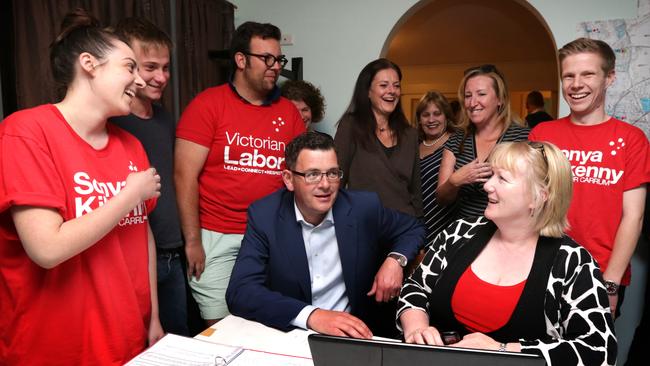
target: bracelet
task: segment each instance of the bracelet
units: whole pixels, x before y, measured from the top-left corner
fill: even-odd
[[[610,295],[617,295],[619,290],[619,284],[616,283],[612,281],[606,280],[604,282],[606,289],[607,294]]]
[[[507,343],[500,343],[498,351],[500,352],[504,352],[506,351]]]

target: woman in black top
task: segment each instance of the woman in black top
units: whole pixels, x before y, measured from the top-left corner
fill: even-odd
[[[439,91],[428,91],[421,99],[416,108],[416,119],[420,137],[420,170],[422,186],[423,207],[425,223],[427,230],[426,245],[430,244],[438,233],[448,225],[453,217],[453,205],[444,206],[437,203],[436,192],[438,184],[439,170],[443,152],[443,146],[455,130],[455,124],[452,110],[446,98]]]
[[[377,192],[384,206],[418,217],[422,216],[422,205],[420,179],[417,131],[411,127],[405,117],[400,103],[401,89],[401,71],[397,65],[386,59],[378,59],[365,66],[358,77],[350,105],[339,122],[338,129],[335,138],[337,149],[339,164],[344,173],[341,184],[349,188]]]

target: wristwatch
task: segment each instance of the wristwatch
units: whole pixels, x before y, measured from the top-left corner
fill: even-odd
[[[618,293],[619,288],[619,284],[616,283],[612,281],[606,280],[604,282],[606,289],[607,294],[610,295],[617,295]]]
[[[395,259],[401,267],[406,267],[407,263],[407,258],[403,255],[399,253],[393,252],[392,252],[388,254],[388,257],[391,258]]]

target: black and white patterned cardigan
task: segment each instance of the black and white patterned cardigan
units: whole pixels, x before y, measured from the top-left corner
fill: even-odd
[[[522,352],[537,354],[544,357],[548,365],[612,365],[616,364],[617,344],[606,291],[602,281],[602,275],[595,261],[587,251],[565,235],[562,239],[545,238],[545,240],[556,240],[559,248],[548,261],[550,270],[544,294],[538,293],[538,299],[543,299],[544,304],[535,305],[544,312],[545,331],[539,330],[547,336],[537,339],[519,339]],[[493,223],[483,217],[458,220],[438,235],[428,250],[421,264],[407,280],[402,288],[398,304],[397,324],[400,329],[399,317],[402,312],[409,309],[419,309],[429,314],[433,301],[451,302],[451,299],[432,294],[434,288],[450,263],[450,259],[461,260],[453,256],[464,245],[471,242],[470,239],[487,241],[494,231],[487,235],[475,235],[482,230],[484,234],[488,226],[496,227]],[[474,258],[464,258],[469,265]],[[482,240],[474,236],[485,236]]]

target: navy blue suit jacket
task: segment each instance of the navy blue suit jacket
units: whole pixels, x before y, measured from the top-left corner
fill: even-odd
[[[301,226],[296,220],[294,205],[294,194],[286,189],[282,189],[250,205],[248,212],[248,224],[226,293],[227,304],[232,314],[284,330],[293,328],[290,323],[306,305],[311,304],[311,290],[308,264]],[[406,256],[409,260],[413,259],[423,243],[425,232],[423,225],[414,217],[383,207],[376,193],[348,191],[340,189],[332,210],[343,274],[352,314],[367,322],[374,299],[365,295],[371,288],[375,275],[389,252],[397,252]]]

